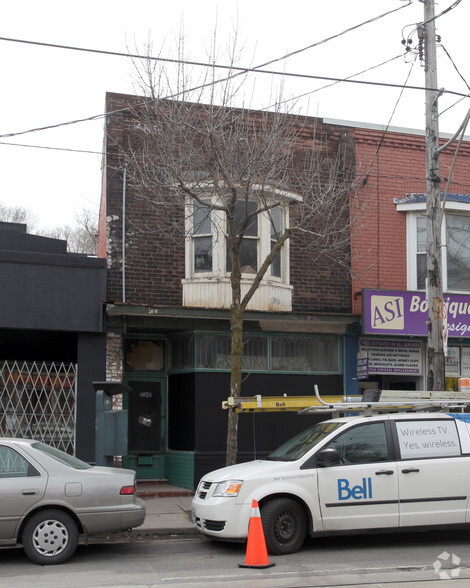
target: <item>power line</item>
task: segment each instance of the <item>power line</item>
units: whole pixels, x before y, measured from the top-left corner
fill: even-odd
[[[223,69],[238,72],[226,78],[202,85],[187,91],[193,91],[219,83],[247,73],[263,73],[271,75],[281,75],[285,77],[294,77],[323,80],[334,82],[346,81],[367,84],[371,82],[354,81],[343,78],[336,78],[321,76],[315,76],[282,72],[260,69],[272,64],[286,59],[337,38],[361,27],[381,19],[393,13],[403,9],[411,5],[412,0],[408,0],[407,4],[381,14],[348,28],[341,32],[297,50],[288,53],[278,58],[273,59],[252,68],[244,68],[205,63],[148,56],[132,55],[116,52],[47,43],[4,37],[0,37],[0,40],[71,50],[81,51],[109,55],[131,57],[141,59],[148,59],[166,62]],[[100,119],[129,109],[121,109],[115,112],[96,115],[86,118],[74,120],[43,127],[39,127],[14,133],[2,134],[0,138],[6,138],[70,125]],[[130,108],[144,106],[152,101],[148,101]],[[180,92],[174,95],[166,97],[166,99],[179,97]]]
[[[46,47],[98,54],[156,61],[175,64],[180,64],[211,68],[217,68],[248,73],[256,72],[282,75],[282,72],[269,72],[259,69],[277,62],[285,60],[293,56],[319,46],[373,22],[377,21],[393,13],[408,7],[412,4],[412,0],[408,0],[407,4],[378,15],[319,41],[313,43],[305,47],[288,53],[280,57],[275,58],[253,68],[235,66],[201,62],[195,61],[174,59],[150,56],[143,56],[139,54],[134,54],[112,51],[57,44],[20,39],[5,37],[0,37],[0,41],[4,41],[41,46]]]

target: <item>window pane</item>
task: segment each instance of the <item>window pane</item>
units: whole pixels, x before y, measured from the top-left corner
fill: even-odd
[[[417,287],[420,291],[425,289],[427,273],[426,263],[427,259],[425,254],[417,254]]]
[[[235,204],[234,218],[235,224],[235,229],[238,236],[242,225],[248,215],[257,210],[257,203],[249,201],[247,205],[244,201],[237,201]],[[249,225],[245,231],[245,236],[258,236],[258,217],[256,214],[251,221]]]
[[[186,336],[178,337],[170,341],[170,349],[169,353],[170,363],[170,369],[175,370],[180,370],[194,368],[194,339],[193,335],[188,335]]]
[[[22,456],[12,449],[8,447],[0,445],[0,477],[5,478],[34,476],[39,474]]]
[[[212,237],[199,237],[193,239],[194,243],[194,272],[203,272],[212,271]]]
[[[320,337],[316,338],[273,337],[272,342],[272,371],[279,371],[323,372],[339,373],[339,347],[337,338]]]
[[[257,239],[243,239],[241,244],[239,257],[240,261],[241,272],[252,274],[256,273],[258,268],[257,259]],[[227,245],[227,255],[226,266],[228,272],[232,271],[232,262],[229,248]]]
[[[165,353],[163,341],[159,341],[141,340],[137,341],[133,340],[126,340],[125,344],[126,356],[126,370],[139,370],[162,371],[165,369]]]
[[[419,216],[417,219],[417,252],[426,252],[427,236],[427,221],[426,217]]]
[[[282,211],[280,207],[276,207],[270,211],[271,233],[271,251],[283,231],[283,218]],[[281,256],[282,248],[281,250],[274,259],[271,266],[271,275],[277,277],[281,278]]]
[[[208,206],[204,206],[197,202],[193,203],[193,235],[210,235],[211,233],[210,205],[210,201],[207,200]]]
[[[340,453],[340,464],[354,464],[378,462],[388,460],[388,450],[386,438],[385,428],[383,423],[370,423],[372,424],[363,425],[352,428],[337,437],[332,443],[328,444],[327,448],[335,449]]]
[[[470,242],[469,238],[470,232],[470,217],[447,214],[446,217],[447,239],[447,290],[470,290]]]
[[[231,370],[231,339],[230,335],[219,335],[197,334],[197,352],[196,367],[198,368]],[[257,336],[244,338],[244,349],[242,365],[243,370],[268,370],[268,337]]]
[[[279,252],[274,259],[271,265],[271,274],[272,276],[280,278],[281,276],[281,252]]]

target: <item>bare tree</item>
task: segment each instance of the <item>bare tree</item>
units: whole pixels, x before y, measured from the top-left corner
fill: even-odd
[[[146,201],[154,210],[153,228],[170,241],[201,235],[193,262],[202,270],[210,265],[215,240],[223,240],[226,245],[225,271],[230,274],[231,294],[231,367],[230,396],[239,398],[242,384],[243,320],[247,307],[273,265],[277,264],[287,241],[294,235],[309,252],[311,263],[333,263],[341,265],[347,274],[350,267],[350,236],[353,224],[348,206],[355,192],[351,173],[354,158],[350,143],[339,138],[329,140],[313,119],[294,115],[275,106],[268,111],[251,110],[236,104],[242,93],[243,79],[232,71],[223,80],[207,79],[190,82],[183,67],[178,70],[176,91],[167,86],[170,76],[165,70],[157,70],[151,60],[140,63],[141,89],[147,98],[134,108],[135,132],[121,152],[129,184],[138,196]],[[262,217],[268,219],[271,230],[270,248],[262,259],[252,251],[252,238]],[[238,414],[229,410],[226,465],[236,463],[238,441]],[[167,95],[178,96],[179,100],[164,99]]]
[[[18,223],[27,224],[30,229],[36,225],[37,221],[34,215],[30,211],[23,207],[17,206],[8,206],[0,202],[0,220],[4,222]]]
[[[88,209],[82,209],[76,216],[76,225],[72,226],[66,225],[44,230],[40,232],[45,236],[59,239],[63,239],[67,241],[67,251],[74,253],[81,253],[91,255],[97,255],[97,215]]]

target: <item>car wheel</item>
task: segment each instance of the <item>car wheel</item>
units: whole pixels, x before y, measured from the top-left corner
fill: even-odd
[[[38,564],[47,565],[63,563],[72,556],[77,547],[79,535],[77,525],[73,518],[68,514],[59,510],[48,509],[37,513],[30,518],[25,525],[22,536],[23,547],[26,554],[31,560]]]
[[[261,511],[261,515],[267,548],[270,553],[280,555],[294,553],[298,551],[305,540],[307,527],[305,510],[298,503],[291,499],[273,499],[262,506]]]

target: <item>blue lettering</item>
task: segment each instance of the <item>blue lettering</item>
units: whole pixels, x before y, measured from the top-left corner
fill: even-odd
[[[355,500],[372,499],[372,478],[362,478],[362,485],[356,485],[351,488],[350,485],[349,480],[345,479],[337,479],[338,493],[338,500],[342,501],[352,498]]]
[[[338,486],[338,499],[341,500],[347,500],[349,497],[350,499],[349,481],[345,479],[339,479],[337,480]],[[346,493],[343,497],[343,489]]]

